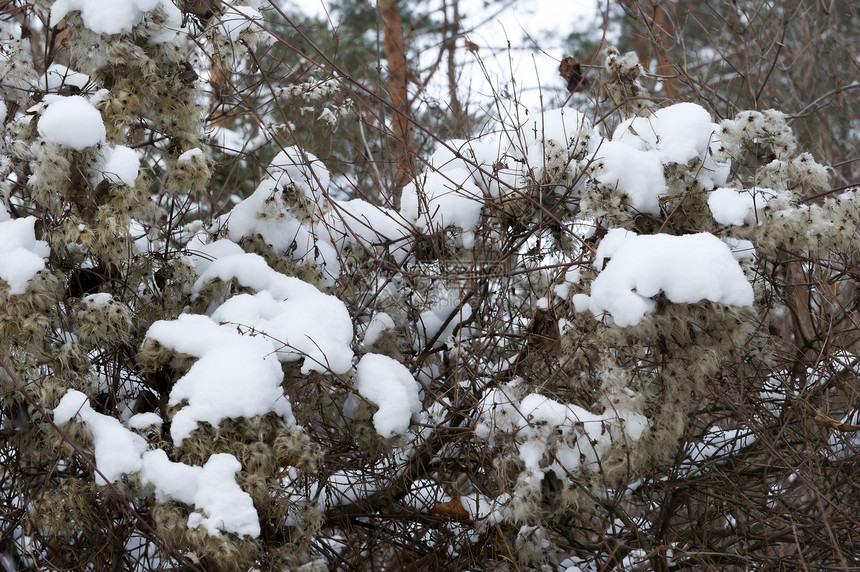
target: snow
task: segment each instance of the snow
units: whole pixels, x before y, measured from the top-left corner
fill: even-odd
[[[592,284],[587,306],[596,317],[607,312],[620,327],[635,325],[654,308],[655,303],[651,298],[662,291],[672,303],[693,303],[705,300],[731,305],[751,306],[753,302],[753,290],[729,247],[717,238],[707,233],[676,236],[662,234],[641,236],[622,229],[611,229],[598,246],[594,267],[602,270]],[[584,307],[585,300],[580,294],[573,298],[578,312]]]
[[[107,180],[115,184],[122,183],[133,188],[139,171],[140,164],[140,160],[136,151],[128,147],[117,145],[108,151],[105,164],[103,168]]]
[[[362,342],[363,346],[369,346],[373,344],[378,340],[382,333],[395,327],[395,324],[391,316],[383,312],[379,312],[373,316],[364,331]]]
[[[224,12],[219,21],[225,32],[232,42],[236,42],[239,38],[240,34],[247,29],[256,30],[260,25],[264,25],[264,19],[261,13],[257,10],[249,6],[237,5],[224,1]]]
[[[350,369],[353,355],[351,348],[353,333],[352,320],[344,304],[335,297],[323,293],[311,285],[296,278],[283,275],[270,268],[262,257],[254,254],[242,253],[224,256],[209,264],[194,285],[193,291],[196,295],[205,284],[217,277],[228,283],[235,278],[242,286],[257,290],[257,295],[243,294],[229,299],[213,312],[213,319],[238,325],[256,329],[269,335],[269,352],[276,351],[277,357],[283,361],[293,361],[303,358],[302,373],[311,371],[344,373]]]
[[[183,153],[177,158],[177,162],[180,163],[188,161],[195,157],[203,155],[203,151],[199,148],[193,148]]]
[[[527,124],[521,129],[527,147],[531,148],[536,143],[544,144],[549,141],[553,141],[565,148],[570,149],[585,142],[581,139],[582,134],[590,135],[591,124],[584,114],[574,108],[554,108],[540,112],[531,112]]]
[[[78,391],[69,389],[53,412],[54,422],[59,425],[78,417],[84,422],[93,441],[96,466],[108,481],[96,472],[95,478],[97,485],[104,485],[108,482],[116,482],[122,475],[139,471],[142,466],[141,456],[148,448],[146,441],[140,436],[126,429],[118,419],[98,413],[92,409],[86,395]]]
[[[352,367],[352,320],[344,304],[339,300],[294,277],[288,277],[271,269],[260,256],[243,252],[237,245],[225,240],[203,245],[196,239],[192,243],[197,254],[191,257],[201,274],[191,291],[197,296],[205,285],[217,278],[227,283],[235,280],[242,286],[256,290],[255,294],[244,293],[229,298],[212,309],[211,316],[182,314],[176,320],[158,321],[151,326],[146,336],[177,352],[199,358],[171,389],[169,405],[183,405],[172,420],[170,434],[178,445],[203,421],[217,427],[224,418],[252,417],[272,412],[279,414],[289,423],[295,423],[289,401],[281,387],[283,373],[279,361],[304,360],[301,371],[345,373]]]
[[[740,192],[730,188],[718,188],[711,192],[708,198],[708,205],[715,220],[720,224],[737,226],[742,225],[749,214],[755,210],[753,196],[748,193]]]
[[[38,131],[45,139],[76,150],[81,150],[98,144],[104,141],[106,133],[100,112],[83,97],[79,96],[62,97],[45,98],[50,103],[39,119],[38,126]]]
[[[510,494],[504,493],[495,498],[491,498],[479,493],[464,494],[460,498],[460,502],[469,514],[470,519],[475,523],[475,529],[480,532],[485,530],[488,527],[502,522],[510,516],[509,512],[506,507],[510,500]]]
[[[697,104],[685,102],[658,109],[653,115],[646,117],[636,117],[622,122],[615,130],[612,140],[621,142],[643,151],[656,150],[661,162],[685,164],[706,151],[718,126],[713,123],[709,113]]]
[[[177,27],[181,26],[182,18],[181,13],[172,2],[165,0],[56,0],[51,7],[50,27],[55,27],[68,13],[79,10],[85,26],[96,33],[109,34],[115,34],[125,31],[130,31],[133,27],[141,22],[145,13],[160,7],[167,15],[170,22]]]
[[[424,345],[435,339],[433,349],[443,346],[453,334],[455,329],[471,317],[472,309],[469,304],[461,302],[461,293],[454,289],[440,291],[431,308],[420,313],[418,321],[418,334],[415,349],[422,349]]]
[[[686,456],[681,466],[687,472],[686,476],[691,477],[709,471],[714,467],[729,461],[746,447],[755,441],[755,435],[747,429],[725,429],[712,425],[698,441],[692,441],[686,445]]]
[[[194,495],[193,504],[202,509],[202,513],[196,512],[189,515],[188,526],[192,530],[202,525],[210,535],[217,536],[220,529],[242,536],[258,537],[260,533],[259,519],[250,496],[239,487],[235,480],[235,474],[243,468],[234,455],[222,453],[212,455],[203,467],[199,476],[198,487]]]
[[[413,222],[422,233],[435,233],[453,225],[463,230],[462,239],[464,248],[470,248],[475,244],[473,231],[479,220],[483,202],[483,194],[473,180],[471,171],[460,167],[447,167],[439,171],[428,171],[416,180],[409,183],[402,189],[401,204],[401,212],[405,218]]]
[[[409,222],[398,212],[392,209],[377,206],[359,198],[347,201],[332,201],[332,210],[324,215],[324,224],[327,230],[327,234],[333,237],[333,241],[339,252],[349,245],[361,244],[365,246],[370,245],[386,244],[389,250],[398,262],[403,262],[412,246],[413,239]]]
[[[655,152],[640,150],[621,141],[608,141],[604,140],[594,150],[594,160],[602,166],[594,178],[609,189],[616,189],[629,197],[632,208],[642,213],[656,214],[660,212],[658,199],[667,192],[668,188],[664,175],[664,168],[659,155]]]
[[[465,249],[474,246],[474,230],[480,220],[482,208],[485,202],[484,192],[496,198],[511,193],[510,188],[521,188],[526,177],[532,177],[526,166],[536,169],[535,177],[541,177],[543,170],[549,169],[552,159],[560,159],[562,170],[573,164],[572,157],[579,149],[584,150],[593,133],[590,122],[579,112],[569,107],[525,114],[524,118],[516,128],[498,127],[505,133],[502,138],[489,134],[469,140],[452,140],[439,145],[427,161],[428,167],[423,174],[403,187],[400,213],[423,233],[435,233],[453,227],[461,229],[460,239]],[[500,168],[498,164],[501,157],[511,158],[511,166]],[[502,182],[492,179],[480,171],[479,167],[488,173],[494,173]]]
[[[262,181],[252,195],[241,202],[218,222],[227,226],[228,236],[234,242],[258,234],[278,252],[290,255],[295,260],[311,260],[325,266],[327,286],[331,286],[339,273],[339,263],[336,250],[328,239],[328,233],[313,222],[323,215],[322,199],[326,196],[330,180],[330,174],[323,164],[313,154],[301,151],[295,147],[289,147],[278,154],[269,165],[269,178]]]
[[[274,180],[276,188],[281,189],[289,182],[296,184],[304,191],[307,197],[312,199],[327,192],[330,181],[330,173],[321,160],[311,153],[303,150],[298,147],[286,147],[274,157],[269,166],[269,175]]]
[[[170,432],[174,442],[178,446],[195,430],[200,422],[207,422],[216,428],[224,418],[252,417],[273,412],[282,416],[290,425],[295,423],[288,398],[281,388],[283,373],[269,341],[263,336],[242,335],[234,325],[220,325],[207,316],[182,314],[176,320],[154,322],[145,335],[178,352],[199,358],[171,389],[168,402],[170,406],[183,405],[173,417]]]
[[[567,482],[576,469],[595,469],[610,446],[619,441],[627,442],[639,440],[648,426],[648,420],[638,409],[637,400],[621,400],[601,414],[595,414],[580,406],[561,403],[543,395],[531,392],[520,399],[516,398],[516,381],[506,386],[490,389],[479,403],[475,433],[477,437],[493,444],[497,433],[515,434],[520,459],[533,478],[542,479],[545,472],[553,471],[559,479]],[[554,449],[554,454],[549,456],[550,448]]]
[[[219,536],[221,531],[257,538],[260,533],[259,519],[250,496],[239,487],[235,480],[235,473],[241,470],[241,464],[233,455],[222,453],[211,455],[203,467],[171,462],[163,450],[158,449],[143,454],[142,482],[153,486],[158,500],[174,499],[196,507],[199,512],[193,512],[188,519],[188,526],[191,530],[202,526],[211,536]]]
[[[405,366],[389,357],[378,354],[365,354],[356,366],[355,389],[365,398],[377,405],[379,409],[373,416],[373,424],[378,434],[386,438],[404,434],[409,426],[412,414],[421,412],[420,386]]]
[[[197,272],[198,276],[204,275],[215,260],[228,256],[246,254],[238,244],[226,239],[221,239],[206,243],[207,237],[205,232],[199,232],[188,242],[188,248],[191,255],[191,260]],[[199,293],[199,286],[196,292]]]
[[[21,294],[26,291],[28,282],[34,277],[36,273],[45,268],[45,262],[50,253],[50,249],[47,242],[35,239],[35,224],[37,219],[31,216],[23,218],[8,220],[3,219],[8,216],[4,208],[0,207],[0,253],[0,278],[9,284],[9,294]]]
[[[418,479],[411,482],[409,486],[409,490],[401,500],[402,504],[416,510],[427,512],[435,505],[441,503],[449,501],[451,497],[445,493],[442,487],[429,479]]]
[[[60,86],[73,86],[83,91],[91,79],[85,74],[73,70],[63,65],[54,63],[49,66],[41,80],[40,84],[40,88],[48,92],[55,92]]]
[[[707,190],[725,182],[729,172],[729,166],[712,160],[710,149],[719,145],[716,134],[718,127],[704,108],[692,103],[679,103],[658,110],[648,116],[631,118],[621,123],[615,130],[611,140],[594,138],[590,143],[593,163],[596,167],[595,179],[608,188],[617,189],[629,197],[632,208],[637,211],[652,214],[659,214],[659,198],[669,191],[663,168],[673,163],[688,164],[696,158],[702,162],[695,176]]]
[[[104,306],[110,304],[113,299],[112,295],[108,293],[97,293],[88,295],[83,298],[84,306],[85,308],[89,307],[90,308],[98,306]]]
[[[738,226],[743,224],[750,215],[761,209],[772,200],[779,198],[786,199],[790,198],[791,192],[781,192],[762,187],[749,190],[741,190],[721,187],[713,190],[708,196],[708,205],[715,220],[720,224]]]
[[[157,413],[151,412],[146,413],[140,413],[134,415],[128,419],[127,424],[130,429],[136,429],[140,430],[155,426],[160,426],[163,421]]]
[[[243,468],[233,455],[223,453],[211,455],[203,467],[171,462],[162,449],[149,450],[146,440],[125,427],[115,418],[97,413],[90,407],[88,397],[79,391],[69,389],[53,412],[54,422],[61,425],[78,417],[85,425],[93,441],[96,465],[107,481],[96,472],[96,483],[102,485],[119,480],[124,475],[139,474],[143,484],[153,486],[157,501],[172,499],[194,506],[198,511],[189,515],[188,528],[204,527],[209,535],[218,536],[223,531],[256,538],[260,533],[259,519],[250,496],[239,488],[234,475]],[[133,417],[130,426],[140,429],[161,421],[156,414],[143,414]],[[255,387],[248,387],[248,393],[254,392]]]
[[[173,462],[169,460],[166,452],[161,449],[149,451],[142,457],[143,477],[144,484],[151,484],[155,487],[156,500],[162,502],[169,499],[173,499],[188,504],[193,503],[202,467]]]
[[[567,472],[580,466],[598,462],[613,441],[613,431],[606,431],[607,427],[621,428],[625,438],[635,441],[640,438],[648,423],[644,415],[618,407],[601,415],[596,415],[581,407],[569,404],[563,404],[539,394],[529,394],[523,398],[518,407],[520,417],[517,422],[520,432],[527,440],[520,445],[520,458],[528,468],[536,472],[541,471],[540,463],[547,449],[545,441],[542,437],[542,428],[560,429],[563,434],[569,432],[575,423],[580,424],[584,433],[572,446],[560,441],[556,461],[551,466],[560,478]]]

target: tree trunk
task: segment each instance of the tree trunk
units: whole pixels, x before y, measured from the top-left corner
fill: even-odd
[[[410,179],[412,174],[410,164],[413,152],[408,120],[409,108],[407,89],[407,71],[403,30],[397,0],[379,0],[377,7],[380,23],[383,31],[385,54],[388,65],[388,75],[387,82],[390,100],[393,109],[392,132],[397,142],[394,151],[396,171],[392,193],[392,202],[395,208],[399,208],[401,191],[404,184]]]

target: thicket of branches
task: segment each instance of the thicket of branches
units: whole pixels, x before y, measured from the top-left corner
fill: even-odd
[[[484,57],[461,27],[457,0],[438,6],[340,3],[345,26],[305,22],[265,2],[137,2],[125,29],[88,11],[89,1],[8,2],[2,9],[2,106],[0,245],[0,553],[6,570],[378,570],[850,570],[860,568],[860,387],[857,351],[858,149],[858,15],[853,2],[737,2],[693,4],[627,1],[605,6],[603,40],[570,47],[584,81],[558,80],[539,110],[518,103],[515,82],[482,110],[457,90],[461,57]],[[257,523],[215,519],[219,507],[157,476],[156,465],[171,475],[229,474],[225,497],[247,499]],[[50,116],[68,102],[99,117],[104,134],[86,146],[69,143]],[[249,400],[248,413],[208,414],[207,379],[213,393],[275,391],[275,400]],[[219,365],[219,351],[247,365],[247,377]],[[447,88],[447,109],[427,96],[434,81]],[[438,50],[428,69],[416,68],[417,50]],[[361,21],[377,26],[378,44],[356,31]],[[117,448],[133,452],[118,465]]]

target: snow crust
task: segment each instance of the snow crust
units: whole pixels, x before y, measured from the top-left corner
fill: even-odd
[[[37,219],[31,216],[17,219],[5,220],[9,215],[0,204],[0,278],[9,284],[9,294],[21,294],[25,292],[29,281],[41,270],[45,268],[45,262],[50,253],[49,245],[44,241],[35,239],[35,224]]]
[[[67,147],[80,150],[99,144],[105,140],[106,133],[100,112],[85,98],[80,96],[73,96],[65,97],[53,96],[48,106],[39,118],[38,131],[46,139]]]
[[[591,284],[591,295],[578,294],[573,298],[577,311],[582,311],[587,307],[596,317],[607,312],[620,327],[635,325],[654,308],[655,302],[651,298],[662,291],[672,303],[693,303],[705,300],[731,305],[751,306],[754,298],[753,290],[728,245],[709,233],[674,236],[662,234],[641,236],[623,229],[611,229],[598,246],[594,267],[602,270]]]

